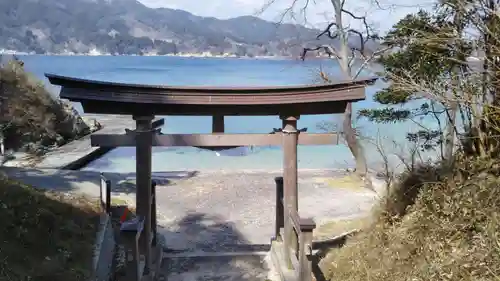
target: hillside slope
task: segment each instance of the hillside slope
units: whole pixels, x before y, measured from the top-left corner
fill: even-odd
[[[31,280],[44,281],[66,281],[89,280],[92,269],[92,260],[94,252],[94,245],[99,219],[99,212],[98,205],[91,199],[78,195],[50,192],[21,184],[4,178],[0,174],[0,218],[2,225],[0,232],[0,281],[19,281]]]
[[[195,16],[185,11],[162,8],[157,9],[149,8],[134,0],[0,0],[0,49],[39,53],[90,53],[94,51],[113,54],[165,54],[209,52],[216,55],[227,53],[242,56],[253,56],[264,55],[287,56],[299,54],[304,43],[315,39],[319,31],[298,25],[287,24],[279,25],[251,16],[247,16],[224,20]]]
[[[361,234],[347,241],[347,245],[340,249],[332,251],[323,261],[322,267],[328,280],[375,281],[391,281],[426,280],[432,281],[453,280],[469,281],[476,280],[489,281],[499,280],[500,272],[500,169],[500,163],[497,158],[457,157],[454,170],[450,172],[445,166],[433,165],[423,165],[400,176],[400,180],[378,212],[373,224],[367,226]]]

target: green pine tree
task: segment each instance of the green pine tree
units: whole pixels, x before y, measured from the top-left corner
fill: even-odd
[[[360,116],[378,123],[397,123],[411,120],[417,122],[422,118],[433,118],[437,125],[430,128],[423,126],[419,130],[407,133],[407,140],[416,143],[421,150],[440,149],[442,157],[449,158],[453,151],[453,140],[458,132],[455,120],[457,112],[460,108],[459,98],[462,94],[459,89],[468,85],[465,81],[470,81],[466,59],[472,51],[471,41],[463,38],[464,21],[458,16],[442,6],[436,8],[433,14],[422,10],[415,14],[410,14],[396,24],[384,39],[384,44],[392,47],[392,51],[378,59],[385,69],[381,74],[389,83],[388,87],[375,94],[374,100],[383,106],[373,109],[364,109],[359,112]]]

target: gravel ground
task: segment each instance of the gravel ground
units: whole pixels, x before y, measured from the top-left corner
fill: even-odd
[[[165,236],[168,249],[180,251],[193,250],[217,251],[230,249],[239,245],[257,245],[268,244],[273,235],[275,216],[275,188],[274,179],[279,173],[255,172],[245,173],[207,173],[166,186],[160,186],[157,190],[158,210],[161,214],[161,231]],[[318,224],[337,219],[359,216],[367,214],[375,202],[376,194],[369,190],[357,191],[333,188],[325,183],[317,180],[317,178],[338,175],[331,172],[307,171],[300,173],[299,184],[299,212],[301,216],[314,218]]]
[[[166,236],[166,248],[179,251],[198,250],[217,250],[244,244],[249,245],[268,244],[273,234],[275,215],[275,188],[274,177],[279,176],[278,172],[255,171],[233,172],[219,172],[190,173],[186,172],[172,172],[154,173],[153,178],[162,179],[157,188],[157,203],[160,232]],[[346,176],[344,172],[333,171],[305,170],[299,172],[299,212],[301,216],[314,218],[319,225],[332,220],[359,216],[367,214],[378,197],[373,191],[366,189],[357,190],[333,187],[326,182],[317,179]],[[10,177],[41,188],[53,189],[66,192],[80,192],[95,196],[99,195],[99,174],[91,171],[69,171],[45,169],[29,169],[4,167],[0,169]],[[135,202],[134,174],[107,173],[106,177],[113,182],[113,196],[118,196],[130,202]]]
[[[226,252],[267,251],[273,234],[275,217],[275,187],[274,178],[281,174],[277,171],[222,172],[174,172],[154,173],[153,177],[160,181],[157,190],[157,200],[159,232],[164,235],[165,254],[177,254],[201,252]],[[318,226],[333,220],[367,215],[377,199],[377,194],[369,189],[354,189],[334,187],[323,179],[328,178],[345,177],[345,172],[333,171],[303,170],[299,172],[299,212],[301,216],[314,218]],[[275,280],[270,277],[269,264],[262,257],[253,255],[249,252],[248,256],[241,257],[193,258],[167,258],[162,269],[164,276],[171,280]],[[2,171],[12,178],[42,188],[58,190],[64,192],[77,192],[95,196],[99,195],[99,174],[91,171],[70,171],[43,169],[27,169],[2,167]],[[113,182],[113,195],[130,202],[135,202],[134,174],[107,173],[106,177]]]

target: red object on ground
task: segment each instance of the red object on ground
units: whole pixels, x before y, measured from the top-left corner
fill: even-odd
[[[121,217],[120,218],[120,223],[122,223],[126,220],[127,216],[127,215],[129,211],[127,207],[125,207],[125,209]]]

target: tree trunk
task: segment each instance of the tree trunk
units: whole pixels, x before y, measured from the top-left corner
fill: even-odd
[[[455,143],[456,123],[457,113],[459,109],[459,105],[457,100],[459,96],[458,91],[460,85],[459,76],[463,66],[459,65],[455,65],[451,70],[452,89],[449,94],[447,104],[447,109],[446,129],[444,142],[445,148],[443,157],[450,168],[453,163],[453,158]],[[456,38],[462,38],[463,29],[461,27],[461,11],[457,11],[454,16],[454,22],[456,29]],[[455,55],[459,61],[466,61],[466,57],[461,53],[455,54]]]
[[[368,172],[366,160],[363,149],[356,136],[356,131],[353,127],[352,122],[352,104],[350,103],[346,106],[346,110],[344,114],[343,127],[343,131],[346,142],[355,160],[356,166],[356,173],[362,178],[364,178]],[[340,45],[341,43],[338,62],[343,73],[346,78],[352,79],[352,71],[349,65],[349,59],[350,49],[348,43],[348,33],[344,30],[343,19],[342,4],[340,0],[330,0],[335,10],[335,23],[339,29]]]
[[[352,125],[352,103],[349,103],[346,107],[345,114],[344,112],[343,128],[344,136],[347,144],[355,160],[356,172],[360,177],[364,178],[368,171],[365,155],[361,145],[360,145],[356,135],[356,131]]]
[[[447,109],[448,113],[446,125],[445,144],[444,142],[445,148],[443,157],[447,163],[447,164],[451,166],[453,159],[454,148],[455,140],[455,135],[456,117],[458,106],[457,102],[453,100],[449,101],[450,107]],[[454,99],[456,97],[451,97]],[[455,79],[457,78],[452,78]]]

